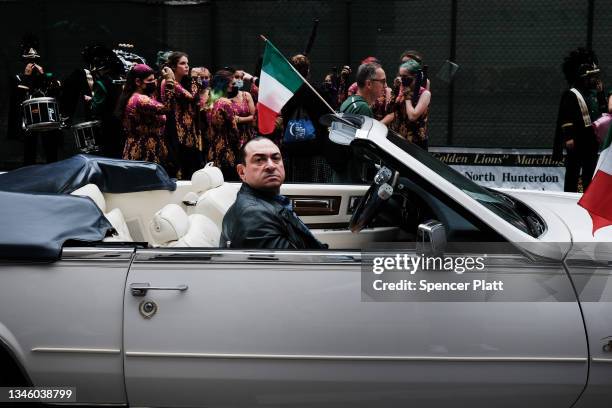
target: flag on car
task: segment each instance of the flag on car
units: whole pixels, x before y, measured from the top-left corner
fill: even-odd
[[[259,82],[259,91],[257,107],[258,113],[258,126],[260,134],[269,134],[273,132],[275,127],[275,122],[282,108],[304,83],[303,79],[296,71],[286,58],[267,39],[264,53],[262,69]]]
[[[607,226],[612,225],[612,159],[611,146],[612,133],[609,132],[602,147],[594,176],[589,186],[577,204],[588,210],[592,220],[593,226],[593,236],[597,230]]]

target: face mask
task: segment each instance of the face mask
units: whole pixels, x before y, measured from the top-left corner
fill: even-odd
[[[234,87],[238,90],[242,89],[244,85],[243,81],[242,79],[238,79],[234,81]]]
[[[143,93],[147,95],[152,95],[154,94],[156,90],[156,86],[155,82],[150,82],[152,83],[146,83],[145,86]]]
[[[210,83],[209,79],[202,79],[201,82],[202,87],[207,88],[209,87],[209,81]]]

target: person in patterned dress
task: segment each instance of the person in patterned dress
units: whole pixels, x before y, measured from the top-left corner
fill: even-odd
[[[174,98],[174,79],[172,71],[167,68],[162,71],[166,84],[165,90],[166,94],[166,103],[159,102],[154,95],[157,87],[153,69],[144,64],[137,64],[128,72],[125,85],[118,106],[118,115],[121,119],[123,131],[126,139],[122,155],[123,159],[149,161],[165,166],[168,152],[164,139],[164,132],[166,120],[166,113],[169,112],[170,103]]]
[[[208,130],[205,141],[205,145],[207,148],[207,153],[206,157],[208,162],[212,162],[221,169],[225,180],[234,181],[238,181],[238,176],[235,169],[236,162],[240,146],[240,139],[237,124],[237,116],[231,101],[228,96],[234,91],[233,71],[225,70],[216,71],[211,84],[211,92],[209,100],[209,107],[207,114]]]
[[[193,173],[204,166],[202,154],[203,142],[198,121],[199,105],[198,107],[200,88],[197,81],[190,75],[188,55],[182,52],[172,52],[168,57],[168,66],[172,69],[176,81],[174,95],[173,114],[168,116],[166,127],[166,137],[174,152],[177,163],[177,178],[190,179]],[[162,81],[161,89],[162,101],[165,101],[165,81]]]
[[[428,146],[428,125],[429,107],[431,99],[431,92],[426,89],[423,79],[421,65],[416,60],[409,60],[401,65],[400,64],[399,73],[400,82],[394,88],[389,106],[389,114],[383,119],[383,123],[388,123],[389,128],[396,132],[404,138],[427,150]],[[418,98],[413,98],[414,92],[418,92]]]
[[[239,70],[234,73],[234,85],[232,93],[227,96],[230,97],[235,112],[240,142],[240,146],[256,136],[256,132],[254,124],[255,114],[256,109],[255,104],[251,95],[249,92],[241,90],[244,84],[243,80],[245,73]]]

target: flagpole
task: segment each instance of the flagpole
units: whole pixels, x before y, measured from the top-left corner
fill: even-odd
[[[329,108],[330,112],[335,114],[337,113],[328,103],[315,89],[301,74],[289,61],[289,65],[294,71],[314,93],[325,105]],[[265,42],[269,42],[269,41],[265,36],[260,34],[260,38]]]

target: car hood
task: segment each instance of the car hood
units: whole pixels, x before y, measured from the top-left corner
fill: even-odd
[[[570,235],[573,242],[612,242],[612,226],[610,226],[600,229],[593,235],[592,230],[592,221],[587,211],[577,204],[582,194],[558,192],[526,190],[501,189],[497,190],[503,192],[523,202],[537,212],[544,220],[550,229],[555,229],[562,224]]]

